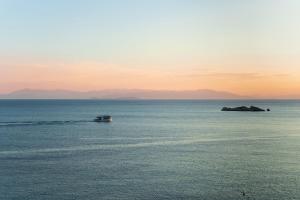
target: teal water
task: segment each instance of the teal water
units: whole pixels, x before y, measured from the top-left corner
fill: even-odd
[[[220,200],[247,199],[265,200],[300,199],[300,101],[195,101],[158,101],[141,101],[59,100],[0,100],[0,199],[28,199],[32,200],[39,199],[145,199],[213,199]],[[271,108],[271,112],[257,113],[233,112],[220,112],[222,106],[239,106],[241,105],[254,105],[266,108]],[[113,116],[113,123],[96,123],[91,121],[97,114],[109,114]]]

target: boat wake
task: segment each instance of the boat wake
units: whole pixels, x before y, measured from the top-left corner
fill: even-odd
[[[57,121],[17,121],[1,122],[0,120],[0,127],[13,126],[30,126],[47,125],[62,125],[69,124],[82,123],[93,122],[89,120],[71,120],[59,121],[55,120]]]

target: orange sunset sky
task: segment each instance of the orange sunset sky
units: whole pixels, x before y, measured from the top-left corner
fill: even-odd
[[[83,91],[109,89],[144,89],[167,90],[185,90],[208,89],[227,91],[243,95],[265,98],[300,98],[300,11],[300,2],[295,0],[280,1],[276,0],[214,1],[174,0],[135,1],[131,0],[119,1],[70,1],[2,0],[0,4],[0,93],[6,93],[25,88],[38,89],[62,89]]]

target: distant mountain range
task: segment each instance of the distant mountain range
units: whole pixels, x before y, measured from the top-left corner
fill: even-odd
[[[0,99],[242,99],[247,97],[235,94],[229,92],[209,90],[205,89],[197,90],[184,90],[180,91],[166,90],[154,90],[132,89],[115,89],[109,90],[89,91],[85,92],[66,90],[40,90],[28,89],[20,90],[5,94],[0,94]]]

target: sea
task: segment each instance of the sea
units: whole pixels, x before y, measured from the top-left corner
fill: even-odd
[[[167,199],[234,200],[244,199],[251,200],[300,200],[300,101],[294,100],[0,100],[0,200],[99,200]],[[224,112],[220,111],[223,106],[243,106],[252,105],[271,109],[271,112]],[[103,114],[112,115],[112,123],[98,123],[92,121],[96,116]]]

